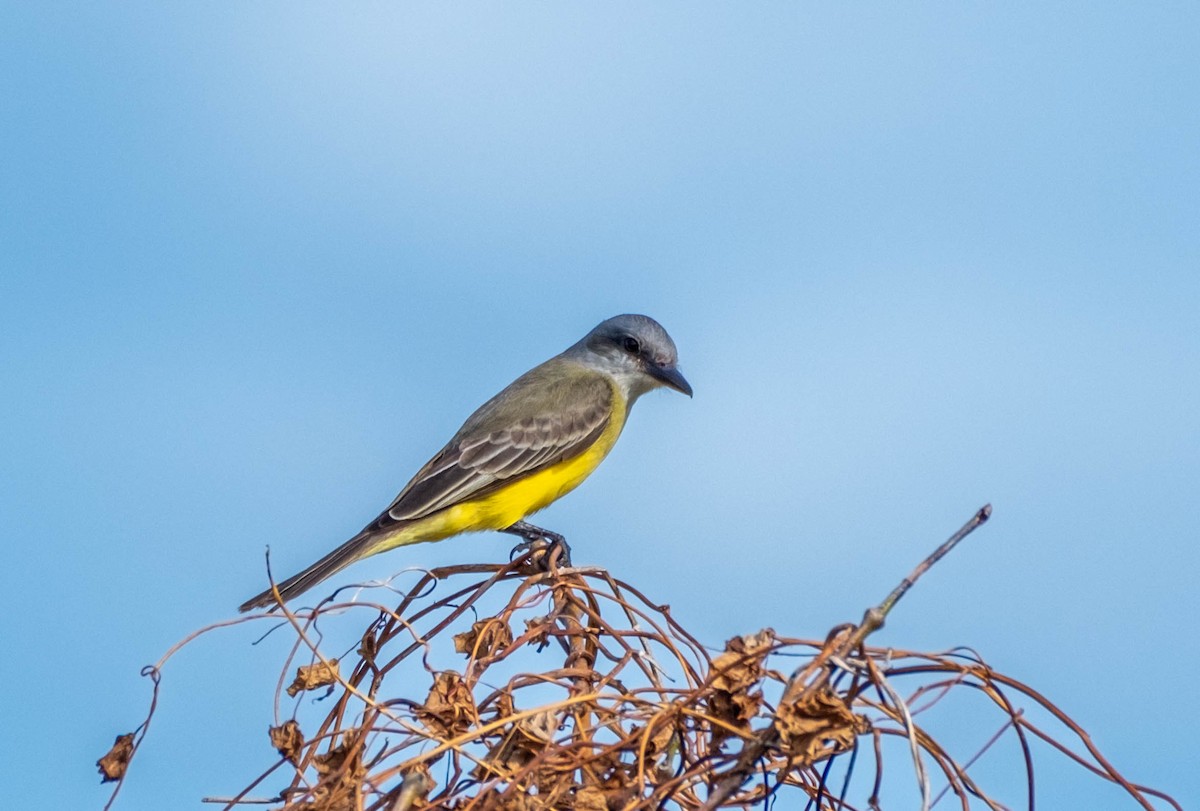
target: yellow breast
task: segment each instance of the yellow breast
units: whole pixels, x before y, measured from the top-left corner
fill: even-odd
[[[481,498],[460,503],[407,526],[382,541],[373,552],[408,544],[439,540],[464,532],[503,529],[544,508],[577,486],[592,473],[612,449],[622,430],[627,415],[626,400],[614,386],[612,414],[605,429],[591,446],[580,454],[532,474],[519,478]]]

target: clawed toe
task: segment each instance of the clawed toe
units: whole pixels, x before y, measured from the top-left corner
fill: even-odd
[[[510,552],[510,561],[514,560],[521,555],[531,553],[530,561],[533,566],[543,571],[549,571],[552,560],[556,559],[556,565],[560,567],[571,567],[571,549],[562,536],[548,533],[545,536],[531,538],[516,545]]]
[[[544,570],[548,570],[554,547],[559,548],[558,564],[569,567],[571,563],[570,547],[563,536],[522,521],[519,521],[501,531],[523,537],[525,541],[513,548],[510,554],[510,561],[519,555],[528,552],[534,552],[533,561]]]

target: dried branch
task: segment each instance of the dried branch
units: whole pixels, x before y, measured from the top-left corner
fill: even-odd
[[[1153,796],[1179,808],[1172,799],[1128,781],[1105,760],[1079,726],[1033,689],[993,671],[976,656],[882,650],[864,644],[914,582],[991,513],[986,506],[856,624],[835,628],[822,643],[778,636],[770,629],[729,640],[714,656],[662,606],[600,568],[559,568],[553,550],[533,550],[504,565],[470,565],[420,572],[407,592],[389,584],[341,589],[312,608],[260,613],[203,629],[184,639],[147,672],[156,684],[149,714],[122,754],[125,763],[140,745],[156,706],[161,670],[174,653],[201,635],[244,621],[265,622],[295,638],[276,685],[266,768],[240,790],[205,799],[226,809],[267,804],[285,811],[415,811],[419,809],[589,811],[747,807],[775,795],[822,811],[878,808],[889,784],[918,777],[923,808],[952,793],[961,807],[1003,808],[972,779],[970,768],[1014,734],[1020,744],[1020,768],[1032,800],[1033,760],[1026,736],[1044,738],[1096,776],[1114,783],[1147,809]],[[966,690],[982,696],[999,712],[998,730],[982,748],[961,757],[938,743],[939,730],[957,728],[965,720],[940,708],[946,695]],[[895,735],[909,742],[908,766],[884,770],[885,742]],[[1017,700],[1047,711],[1057,728],[1034,726]],[[320,705],[303,699],[315,690],[330,693]],[[388,595],[381,603],[366,599],[374,592]]]

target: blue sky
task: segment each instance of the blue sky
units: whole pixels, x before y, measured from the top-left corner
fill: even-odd
[[[1193,4],[911,4],[899,5],[687,4],[359,5],[352,11],[299,4],[7,5],[0,33],[0,373],[0,513],[4,726],[21,744],[0,765],[15,806],[100,807],[94,758],[143,715],[148,688],[137,672],[190,630],[225,617],[261,586],[264,543],[281,570],[301,567],[370,520],[473,408],[520,373],[616,312],[648,312],[672,331],[696,399],[656,394],[640,402],[617,449],[593,479],[542,517],[572,540],[576,556],[640,585],[710,644],[766,626],[807,637],[859,615],[985,501],[995,518],[907,596],[878,641],[910,649],[971,645],[994,665],[1061,702],[1126,776],[1194,804],[1200,794],[1191,743],[1200,703],[1181,675],[1200,667],[1191,632],[1198,558],[1193,506],[1200,474],[1200,13]],[[247,630],[203,641],[168,669],[160,713],[119,808],[193,807],[258,772],[277,664]],[[478,536],[397,552],[351,569],[350,578],[504,555],[508,538]],[[1134,807],[1131,802],[1042,750],[1039,798],[1049,807]],[[1018,774],[997,770],[992,784],[1003,796]]]

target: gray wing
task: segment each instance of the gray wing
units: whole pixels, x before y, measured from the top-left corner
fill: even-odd
[[[559,366],[553,360],[528,372],[474,413],[452,440],[409,482],[385,512],[370,525],[371,530],[385,529],[394,524],[416,520],[452,505],[493,492],[512,480],[578,455],[592,445],[608,425],[613,396],[611,384],[602,375]]]

